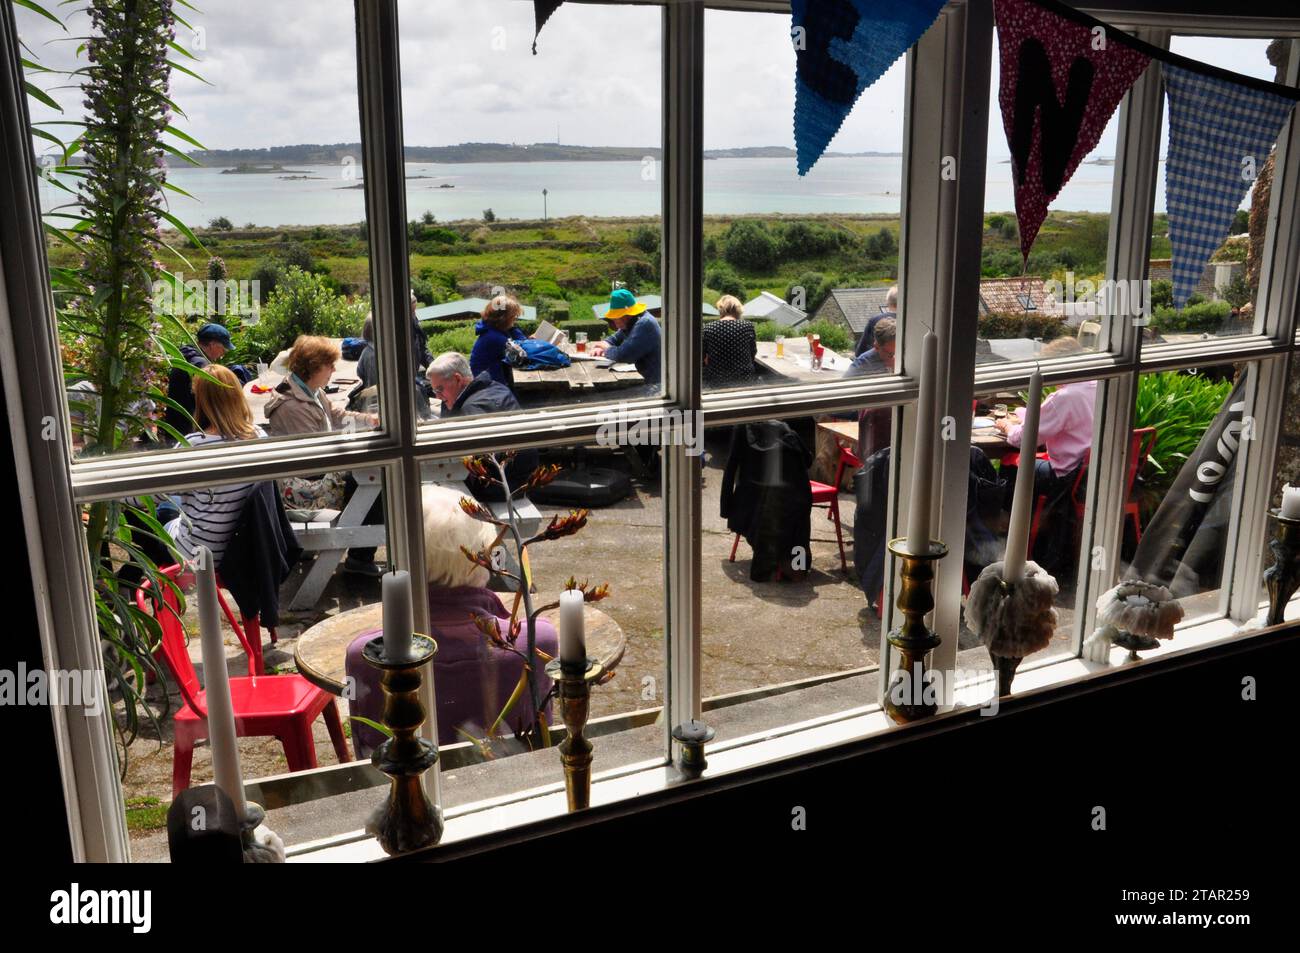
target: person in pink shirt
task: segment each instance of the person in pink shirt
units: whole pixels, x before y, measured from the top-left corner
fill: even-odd
[[[1064,384],[1044,399],[1040,407],[1039,442],[1047,448],[1048,460],[1035,459],[1035,489],[1050,495],[1054,482],[1073,475],[1084,462],[1091,446],[1097,382],[1092,380]],[[1080,352],[1082,348],[1074,338],[1060,338],[1045,345],[1042,352],[1044,358],[1061,357]],[[1022,425],[1019,419],[1008,418],[994,422],[1006,435],[1007,441],[1012,447],[1020,447]],[[1037,448],[1022,448],[1022,460],[1025,453],[1034,453]]]

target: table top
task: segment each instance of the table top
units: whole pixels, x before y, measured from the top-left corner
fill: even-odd
[[[1004,453],[1013,450],[1003,433],[995,428],[986,428],[972,429],[970,442],[990,456],[1000,456]],[[848,441],[851,448],[855,448],[858,441],[858,422],[852,421],[827,420],[819,422],[817,427],[830,433],[836,438]]]
[[[585,359],[574,359],[569,367],[540,370],[522,371],[517,368],[513,372],[515,391],[557,390],[573,390],[618,389],[644,383],[644,378],[636,370],[616,371],[610,367],[597,365],[594,361]],[[562,349],[573,358],[577,354],[575,345],[567,342]]]
[[[298,638],[294,654],[297,671],[311,683],[335,695],[343,695],[348,645],[361,633],[380,628],[382,620],[382,603],[374,603],[338,613],[303,631]],[[592,605],[584,605],[585,633],[589,654],[608,666],[617,664],[624,651],[625,637],[620,626],[606,613]],[[542,616],[558,627],[558,609],[545,612]]]
[[[759,341],[757,345],[756,362],[765,368],[784,377],[802,382],[820,382],[842,378],[853,358],[825,348],[821,370],[811,370],[809,348],[805,337],[788,337],[784,342],[784,356],[776,357],[776,343]]]

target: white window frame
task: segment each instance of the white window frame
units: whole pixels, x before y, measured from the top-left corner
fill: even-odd
[[[0,206],[0,350],[43,648],[50,668],[102,669],[90,590],[90,567],[75,510],[81,503],[147,492],[356,466],[384,467],[392,561],[424,577],[419,482],[421,461],[477,451],[593,440],[601,404],[562,408],[515,418],[450,422],[420,428],[409,389],[398,384],[413,374],[404,321],[408,273],[396,0],[356,0],[358,77],[372,278],[385,431],[72,462],[66,425],[55,440],[40,439],[47,420],[67,421],[26,112],[10,5],[0,15]],[[895,535],[910,492],[918,342],[928,326],[941,333],[940,375],[950,383],[944,399],[960,430],[941,459],[937,525],[947,540],[963,538],[970,414],[961,412],[976,390],[1026,384],[1028,364],[976,368],[973,350],[952,345],[975,335],[993,30],[990,0],[953,0],[908,56],[900,252],[903,328],[900,373],[886,378],[704,394],[698,360],[703,169],[702,164],[705,8],[789,14],[782,0],[623,0],[663,7],[663,296],[671,314],[693,316],[688,331],[665,336],[665,395],[634,404],[645,415],[701,411],[708,426],[871,406],[896,406],[888,525]],[[1103,376],[1084,536],[1088,546],[1115,544],[1122,523],[1117,503],[1138,373],[1250,357],[1258,437],[1240,457],[1234,542],[1225,565],[1224,614],[1252,616],[1259,604],[1259,556],[1267,526],[1261,505],[1271,479],[1285,378],[1296,345],[1300,247],[1300,130],[1293,119],[1281,137],[1255,336],[1142,352],[1130,329],[1108,339],[1103,352],[1045,366],[1048,383]],[[673,440],[664,452],[665,637],[668,684],[662,759],[671,758],[670,725],[701,714],[700,461]],[[53,716],[74,855],[79,860],[122,861],[130,856],[109,720],[55,707]],[[1108,272],[1145,269],[1155,175],[1150,149],[1159,143],[1160,91],[1152,70],[1122,104]],[[1300,36],[1300,21],[1101,12],[1096,15],[1160,44],[1170,32],[1228,35]],[[936,669],[955,666],[961,556],[940,563],[934,624],[943,641],[931,659]],[[1091,622],[1088,605],[1119,569],[1108,574],[1081,573],[1075,647]],[[951,188],[934,188],[941,156],[955,156],[959,173]],[[790,734],[801,745],[825,745],[827,736]],[[427,606],[416,600],[416,628],[428,628]],[[881,680],[889,668],[889,649],[882,636]],[[1300,68],[1299,50],[1291,57],[1291,84]],[[803,750],[789,741],[773,758]]]

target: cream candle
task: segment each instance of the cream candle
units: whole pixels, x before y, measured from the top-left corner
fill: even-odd
[[[925,553],[929,551],[931,535],[931,521],[934,465],[934,446],[937,423],[937,399],[939,384],[937,377],[937,336],[929,331],[923,339],[920,367],[915,450],[911,488],[912,493],[907,535],[907,547],[911,553]]]
[[[410,658],[414,625],[410,574],[402,569],[383,574],[382,581],[382,619],[384,655],[389,660],[402,660]]]
[[[236,729],[223,638],[221,633],[218,596],[212,554],[206,547],[199,546],[196,553],[197,597],[209,739],[212,755],[215,785],[231,799],[238,817],[243,821],[247,812],[237,741]]]
[[[1041,372],[1036,368],[1030,380],[1028,400],[1020,438],[1019,463],[1011,512],[1003,571],[1003,579],[1009,582],[1018,581],[1024,574],[1033,506],[1035,501],[1034,478],[1042,384]]]
[[[1282,518],[1300,520],[1300,488],[1289,485],[1284,486],[1280,514]]]
[[[564,666],[585,666],[586,660],[585,633],[583,611],[585,603],[585,597],[579,589],[564,590],[560,595],[560,660]]]

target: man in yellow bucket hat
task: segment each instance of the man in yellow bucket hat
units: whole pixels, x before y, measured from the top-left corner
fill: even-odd
[[[645,302],[639,302],[631,292],[625,289],[617,289],[611,294],[609,309],[603,317],[616,329],[611,335],[591,346],[592,353],[622,363],[632,363],[645,380],[649,390],[657,392],[661,379],[661,328],[653,315],[646,313]]]

